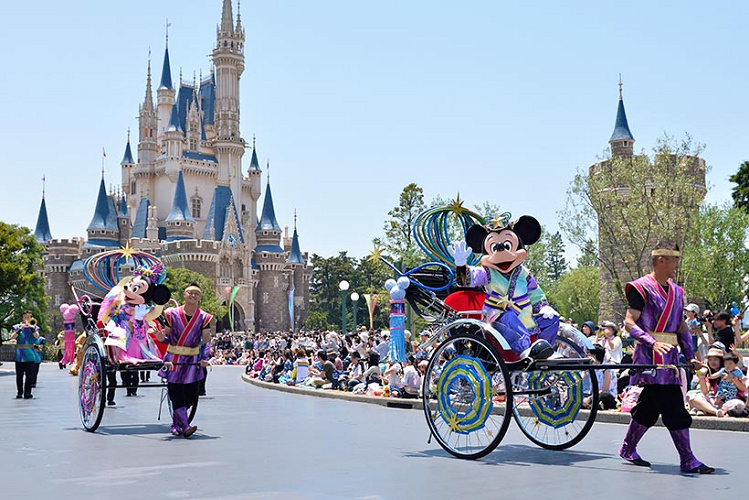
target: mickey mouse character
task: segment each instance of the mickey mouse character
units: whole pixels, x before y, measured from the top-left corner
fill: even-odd
[[[162,306],[168,302],[171,295],[169,289],[159,282],[165,277],[165,269],[159,264],[150,269],[146,268],[136,269],[133,276],[124,279],[107,294],[100,307],[99,320],[108,334],[104,344],[110,347],[110,353],[115,362],[137,363],[146,360],[161,360],[160,354],[156,345],[147,332],[149,323],[161,314]]]
[[[457,270],[456,277],[459,286],[474,287],[483,286],[487,293],[482,311],[485,320],[501,333],[510,345],[512,350],[522,356],[547,357],[551,354],[551,346],[555,342],[559,325],[559,314],[550,306],[544,293],[529,270],[523,264],[527,256],[526,246],[537,242],[541,235],[541,226],[534,217],[526,215],[511,223],[511,213],[506,212],[491,221],[490,226],[472,225],[466,233],[466,241],[456,242],[449,250],[454,259]],[[480,266],[466,266],[468,257],[473,252],[481,255]],[[531,334],[544,342],[537,341],[531,353]]]

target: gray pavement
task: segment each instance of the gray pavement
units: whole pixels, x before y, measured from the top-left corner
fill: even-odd
[[[679,474],[678,457],[664,428],[651,429],[640,446],[640,453],[654,464],[650,470],[630,466],[615,456],[625,428],[619,424],[596,423],[589,435],[573,449],[557,452],[540,449],[527,441],[513,423],[500,448],[483,459],[469,462],[452,458],[433,441],[427,445],[428,431],[421,412],[275,391],[241,382],[242,367],[215,367],[209,376],[208,396],[201,399],[196,420],[199,430],[190,440],[169,436],[167,419],[157,420],[160,389],[141,389],[137,398],[128,398],[118,389],[117,407],[106,409],[101,427],[95,434],[83,431],[76,412],[77,380],[51,364],[43,364],[34,400],[16,400],[12,362],[0,367],[0,423],[1,435],[0,498],[185,499],[262,499],[285,500],[314,499],[383,499],[522,498],[528,495],[583,499],[677,498],[743,492],[743,470],[749,436],[744,433],[694,429],[692,439],[698,458],[719,469],[714,476],[693,477]]]

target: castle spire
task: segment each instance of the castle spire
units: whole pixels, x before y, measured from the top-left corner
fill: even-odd
[[[114,209],[114,204],[107,194],[104,178],[102,177],[100,184],[95,211],[94,215],[87,229],[88,230],[111,230],[118,231],[117,215]]]
[[[294,231],[292,241],[291,249],[286,264],[304,264],[305,262],[300,250],[298,234],[297,229],[297,219],[296,210],[295,208],[294,219]]]
[[[250,165],[249,170],[252,171],[258,171],[260,170],[259,163],[256,150],[255,137],[253,133],[253,147]]]
[[[635,140],[629,128],[622,95],[622,83],[620,74],[619,87],[619,98],[615,126],[609,142],[613,156],[632,156],[634,144]]]
[[[223,0],[222,15],[221,27],[220,30],[233,36],[234,32],[233,27],[233,17],[231,0]]]
[[[144,102],[144,107],[149,111],[153,109],[152,83],[151,68],[151,52],[149,47],[149,52],[147,68],[147,82],[145,95]]]
[[[281,232],[281,229],[277,221],[273,204],[270,184],[268,179],[263,207],[262,214],[257,226],[256,230],[269,230]]]
[[[162,73],[161,82],[159,88],[160,89],[164,88],[165,89],[173,90],[171,75],[169,56],[168,47],[168,29],[170,25],[167,18],[166,27],[166,43]]]
[[[131,150],[130,139],[130,130],[128,127],[127,141],[125,150],[121,164],[134,164],[134,162]]]
[[[42,177],[43,183],[43,188],[42,199],[34,233],[35,238],[39,243],[44,244],[52,240],[51,232],[50,231],[45,198],[45,189],[44,184],[46,180],[45,176]]]
[[[175,103],[172,107],[169,123],[166,130],[168,132],[172,131],[176,131],[181,133],[185,132],[184,131],[181,124],[179,119],[178,110]]]
[[[176,221],[195,221],[192,215],[187,201],[185,185],[182,170],[180,170],[178,177],[176,188],[171,211],[166,220],[167,222]]]

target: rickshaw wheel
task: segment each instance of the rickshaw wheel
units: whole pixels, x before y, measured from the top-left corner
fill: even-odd
[[[106,380],[105,371],[105,361],[97,345],[92,343],[87,346],[79,372],[79,412],[82,424],[87,432],[94,432],[99,427],[102,418],[105,405]]]
[[[484,339],[470,334],[460,333],[445,340],[433,353],[425,371],[422,389],[425,416],[431,432],[442,448],[456,457],[464,459],[475,459],[485,456],[496,448],[506,434],[510,420],[512,395],[508,369],[496,349]]]
[[[532,442],[546,449],[561,450],[575,445],[585,437],[594,423],[598,407],[599,397],[596,373],[592,367],[581,370],[535,371],[513,373],[513,415],[521,430]],[[566,338],[558,337],[554,347],[556,352],[562,353],[567,358],[582,358],[585,354],[581,348]],[[587,377],[591,383],[591,410],[582,410],[583,381]],[[523,394],[529,390],[548,391],[544,394]]]

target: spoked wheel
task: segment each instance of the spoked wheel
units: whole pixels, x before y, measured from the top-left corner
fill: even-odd
[[[513,415],[523,433],[534,443],[544,448],[559,450],[568,448],[580,442],[590,430],[595,420],[598,406],[598,386],[595,370],[591,368],[580,370],[536,371],[513,373]],[[566,338],[558,337],[554,350],[567,358],[583,357],[581,349]],[[590,382],[592,398],[590,410],[581,410],[584,396],[583,387],[586,378]]]
[[[86,348],[79,372],[79,411],[82,423],[85,429],[90,432],[95,432],[101,421],[105,405],[106,380],[104,360],[96,344],[89,344]]]
[[[432,434],[445,450],[458,458],[475,459],[482,457],[494,450],[506,434],[510,420],[512,395],[506,365],[494,347],[485,340],[468,334],[462,334],[447,339],[434,352],[426,369],[422,388],[425,416]]]

